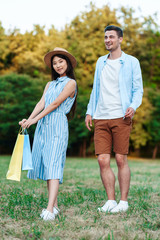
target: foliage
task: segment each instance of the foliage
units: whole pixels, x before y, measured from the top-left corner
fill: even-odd
[[[76,109],[76,113],[74,119],[72,119],[69,123],[70,136],[69,141],[69,146],[68,153],[71,155],[73,155],[78,152],[79,154],[77,155],[82,156],[86,156],[86,150],[88,145],[90,145],[90,140],[93,133],[90,134],[88,130],[85,125],[85,118],[86,110],[89,99],[89,95],[90,95],[88,90],[85,90],[79,87],[77,101],[78,103]],[[93,150],[91,153],[92,154]]]
[[[79,91],[77,106],[77,113],[73,121],[70,122],[70,134],[69,153],[73,155],[77,153],[82,156],[86,154],[94,154],[93,145],[93,132],[89,133],[84,124],[85,113],[92,87],[96,62],[99,56],[106,54],[103,38],[104,38],[104,29],[106,25],[114,24],[120,26],[124,31],[124,38],[122,44],[122,50],[138,58],[140,62],[142,70],[145,93],[142,106],[137,111],[134,120],[133,130],[131,136],[131,145],[132,149],[141,150],[141,147],[152,148],[155,142],[155,135],[151,134],[155,129],[155,123],[149,124],[150,116],[159,112],[159,105],[153,103],[160,100],[152,100],[153,95],[148,97],[148,89],[160,89],[160,32],[159,27],[156,22],[156,16],[141,16],[141,18],[135,17],[135,9],[122,7],[117,9],[111,10],[108,5],[98,9],[92,2],[85,10],[75,17],[71,23],[66,25],[63,30],[59,31],[52,26],[46,33],[45,26],[34,25],[33,31],[21,34],[18,29],[13,29],[6,33],[0,22],[0,74],[1,76],[13,73],[22,74],[27,74],[26,78],[30,78],[34,79],[28,83],[24,80],[28,87],[33,87],[34,94],[30,95],[33,89],[28,90],[27,96],[29,103],[25,111],[18,105],[22,104],[20,96],[20,90],[21,86],[13,89],[16,96],[17,102],[11,100],[13,94],[8,87],[5,86],[4,80],[0,79],[1,91],[3,92],[1,97],[6,96],[2,100],[0,111],[1,111],[0,129],[3,131],[0,134],[0,143],[3,144],[3,150],[5,144],[10,145],[6,136],[11,135],[11,143],[15,139],[17,128],[15,128],[17,120],[21,117],[27,116],[31,113],[32,109],[42,92],[44,85],[50,78],[50,70],[45,65],[43,61],[43,56],[57,46],[65,48],[69,51],[76,57],[78,64],[75,70]],[[6,99],[10,99],[8,104]]]
[[[9,75],[0,76],[0,117],[1,115],[0,122],[0,152],[6,153],[11,151],[15,142],[15,139],[17,135],[19,127],[18,122],[24,118],[28,117],[35,106],[37,102],[41,97],[44,85],[43,81],[39,79],[33,79],[26,75],[9,74]]]
[[[130,138],[133,145],[135,149],[140,149],[141,146],[145,146],[148,141],[151,140],[151,135],[148,129],[152,116],[153,111],[153,107],[149,100],[148,95],[148,89],[144,89],[144,93],[142,106],[139,108],[137,110],[133,119],[133,127]]]
[[[92,86],[93,80],[93,76],[95,68],[95,64],[97,60],[100,56],[105,54],[105,49],[103,40],[104,36],[104,30],[105,26],[111,23],[111,22],[117,25],[119,25],[117,20],[115,11],[111,11],[107,5],[101,9],[96,8],[92,3],[90,6],[90,11],[85,12],[76,17],[71,23],[70,25],[66,26],[65,31],[67,42],[67,48],[72,51],[78,60],[78,66],[76,70],[76,75],[80,86],[84,88]]]
[[[149,125],[150,127],[150,133],[152,137],[152,141],[154,144],[159,143],[160,143],[160,91],[155,92],[155,90],[152,90],[152,92],[150,92],[150,95],[151,101],[154,107],[153,114]]]
[[[155,92],[155,89],[153,90],[154,89],[150,90],[149,95],[150,101],[151,101],[153,106],[154,106],[152,114],[151,121],[149,123],[149,130],[148,132],[150,133],[152,141],[150,144],[154,146],[152,158],[156,158],[157,153],[159,145],[160,145],[160,91]]]

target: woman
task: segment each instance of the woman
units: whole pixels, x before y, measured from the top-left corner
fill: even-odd
[[[63,180],[63,171],[66,157],[66,153],[68,142],[68,121],[66,116],[70,111],[74,114],[76,99],[76,83],[73,70],[76,66],[76,59],[69,52],[64,49],[58,47],[45,55],[44,60],[47,66],[51,68],[53,81],[47,83],[42,97],[35,107],[29,118],[21,121],[18,123],[24,128],[29,128],[33,124],[38,122],[35,133],[32,152],[33,170],[28,171],[28,177],[32,179],[36,179],[38,178],[47,181],[48,193],[48,204],[47,208],[42,210],[41,217],[44,220],[54,220],[59,211],[57,203],[57,198],[59,185]]]

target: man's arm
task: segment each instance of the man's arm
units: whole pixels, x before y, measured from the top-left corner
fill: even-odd
[[[91,131],[91,128],[89,127],[92,127],[92,116],[88,114],[87,113],[85,120],[85,124],[88,130]]]
[[[95,91],[96,79],[97,81],[96,77],[97,79],[97,65],[96,63],[96,67],[94,75],[94,79],[93,88],[91,93],[89,102],[87,108],[86,116],[85,120],[85,124],[89,131],[91,131],[91,128],[89,127],[92,127],[92,118],[94,113],[93,112],[93,107],[95,95],[96,94]],[[97,62],[98,64],[98,61]]]
[[[140,65],[138,60],[137,58],[135,62],[134,60],[133,68],[133,72],[132,89],[132,101],[129,107],[134,109],[135,112],[136,110],[139,106],[140,106],[142,102],[143,92],[143,86],[141,70]]]

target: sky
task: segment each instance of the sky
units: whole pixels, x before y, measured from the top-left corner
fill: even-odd
[[[41,26],[46,26],[46,30],[50,28],[52,24],[58,30],[63,29],[66,23],[68,24],[78,15],[82,12],[87,10],[89,5],[91,1],[98,7],[102,7],[107,4],[111,10],[114,8],[118,8],[121,6],[134,8],[136,11],[136,16],[146,16],[153,15],[156,11],[158,16],[157,22],[160,26],[160,0],[0,0],[0,20],[3,27],[7,30],[16,28],[20,29],[21,34],[26,32],[24,31],[33,31],[33,24],[38,24]]]

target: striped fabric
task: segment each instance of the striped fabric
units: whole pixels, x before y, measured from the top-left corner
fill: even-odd
[[[28,178],[34,179],[36,180],[38,178],[43,180],[54,179],[58,179],[61,184],[63,181],[63,174],[64,166],[66,158],[66,154],[68,142],[68,121],[66,115],[70,111],[75,99],[75,95],[73,98],[68,97],[59,107],[38,121],[37,126],[35,132],[33,145],[32,152],[33,170],[28,170]],[[57,80],[51,82],[47,91],[45,95],[45,108],[51,103],[55,100],[62,91],[64,87],[71,79],[65,76],[57,79]]]

